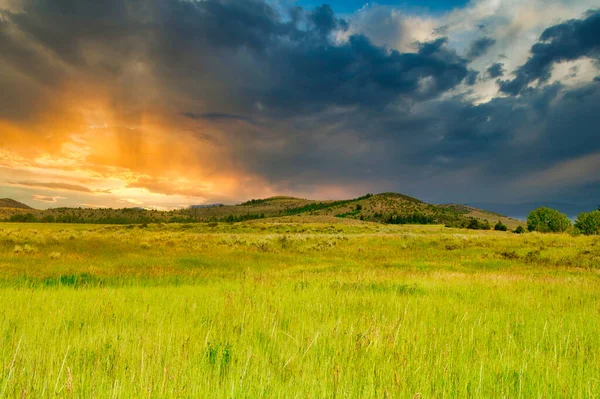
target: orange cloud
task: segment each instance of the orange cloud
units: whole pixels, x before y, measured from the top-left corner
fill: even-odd
[[[58,202],[59,199],[64,199],[67,197],[55,196],[48,196],[37,194],[36,193],[33,197],[34,200],[39,201],[51,203],[55,203]]]
[[[94,192],[88,188],[83,186],[65,183],[47,182],[23,181],[25,182],[10,182],[10,184],[32,187],[48,188],[58,190],[77,191],[89,193]]]

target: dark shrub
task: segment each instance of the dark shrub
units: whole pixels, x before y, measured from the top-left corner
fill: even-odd
[[[504,225],[501,221],[497,221],[499,222],[494,226],[494,230],[499,231],[507,231],[508,229],[506,225]]]
[[[473,218],[471,218],[468,225],[467,226],[468,229],[481,230],[490,230],[490,225],[488,221],[481,220]]]
[[[524,230],[523,226],[519,225],[514,231],[514,233],[518,234],[522,234],[525,233],[525,228]]]

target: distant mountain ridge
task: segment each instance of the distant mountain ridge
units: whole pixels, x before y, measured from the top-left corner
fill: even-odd
[[[578,204],[555,202],[532,202],[511,204],[491,203],[482,202],[480,203],[468,203],[467,206],[471,206],[476,208],[485,209],[492,212],[496,212],[507,216],[513,218],[521,220],[525,220],[530,212],[540,207],[544,206],[550,208],[556,209],[564,213],[571,219],[575,218],[582,212],[589,212],[597,209],[600,204],[600,199],[598,204]]]
[[[468,206],[455,204],[438,205],[426,203],[416,198],[397,193],[386,192],[378,194],[368,194],[357,198],[337,200],[313,200],[282,196],[251,200],[235,205],[213,204],[166,211],[138,208],[113,209],[109,208],[56,208],[44,210],[38,210],[30,208],[4,208],[0,213],[0,219],[18,222],[32,222],[36,221],[66,223],[135,224],[151,223],[240,222],[254,219],[271,218],[279,218],[296,222],[310,221],[316,218],[339,218],[387,224],[443,224],[450,227],[467,227],[474,219],[486,222],[492,226],[500,221],[512,229],[519,225],[519,221],[505,217],[499,214]],[[18,203],[7,201],[11,204]]]
[[[35,209],[25,204],[10,198],[3,198],[1,199],[0,200],[0,208],[4,208],[23,209]]]

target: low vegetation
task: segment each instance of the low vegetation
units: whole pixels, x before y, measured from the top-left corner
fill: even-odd
[[[112,225],[0,223],[0,302],[6,305],[0,308],[0,397],[14,398],[95,397],[141,398],[322,397],[372,398],[489,397],[600,397],[600,319],[598,313],[600,258],[600,237],[536,232],[521,235],[491,230],[450,229],[437,225],[390,225],[326,216],[294,216],[232,223],[214,222],[187,224]]]

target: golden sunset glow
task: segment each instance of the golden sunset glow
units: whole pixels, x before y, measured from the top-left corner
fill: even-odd
[[[246,175],[230,161],[227,147],[220,140],[219,130],[207,124],[186,121],[184,117],[167,114],[164,110],[138,109],[133,113],[123,114],[110,105],[110,101],[103,99],[92,100],[89,95],[70,92],[70,102],[65,101],[59,108],[69,111],[50,115],[41,115],[35,120],[20,124],[8,121],[1,121],[2,137],[0,163],[5,184],[16,192],[31,192],[34,201],[59,204],[68,198],[74,198],[88,206],[142,206],[160,208],[183,207],[216,198],[226,201],[235,200],[245,194],[243,184],[253,184],[252,193],[271,194],[269,188],[260,178]],[[215,140],[207,140],[208,135]]]

